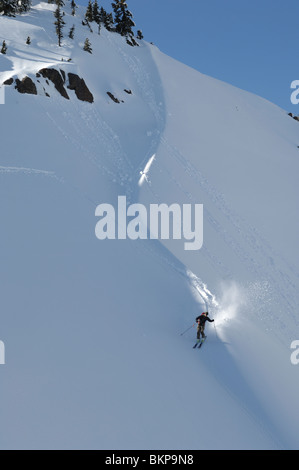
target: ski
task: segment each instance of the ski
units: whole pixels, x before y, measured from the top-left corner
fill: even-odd
[[[197,348],[200,349],[207,338],[207,336],[204,336],[206,337],[200,340],[196,340],[198,341],[194,344],[193,349]]]
[[[198,347],[198,349],[201,347],[206,338],[206,336],[204,339],[198,340],[197,341],[194,345],[193,348],[194,349]]]
[[[199,350],[201,348],[207,337],[205,337],[205,338],[201,340],[199,345],[198,348]]]

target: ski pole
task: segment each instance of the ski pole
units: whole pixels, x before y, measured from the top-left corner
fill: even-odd
[[[182,336],[183,335],[193,327],[194,327],[195,323],[194,322],[192,326],[191,326],[186,330],[182,333],[180,335]]]

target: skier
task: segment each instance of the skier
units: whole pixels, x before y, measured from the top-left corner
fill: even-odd
[[[205,312],[196,318],[197,326],[197,339],[200,340],[201,335],[204,340],[206,337],[205,333],[204,335],[205,325],[206,321],[213,322],[214,322],[214,319],[211,320],[208,316],[209,315],[208,312]]]

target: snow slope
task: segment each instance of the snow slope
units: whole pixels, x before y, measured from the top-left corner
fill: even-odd
[[[20,95],[13,87],[5,86],[6,105],[1,105],[0,217],[1,340],[6,344],[6,365],[0,367],[1,449],[297,449],[299,367],[291,364],[291,341],[298,339],[298,212],[298,125],[285,111],[260,98],[203,75],[164,55],[154,46],[141,40],[140,47],[130,47],[121,36],[102,30],[100,36],[81,25],[83,9],[73,18],[67,5],[65,33],[75,23],[75,40],[64,39],[62,49],[56,45],[51,4],[41,3],[20,18],[0,18],[0,41],[7,40],[7,56],[0,55],[0,81],[27,75],[36,80],[35,75],[42,67],[53,67],[82,76],[95,98],[94,104],[82,103],[69,89],[70,101],[63,99],[50,83],[50,98],[45,96],[42,84],[37,84],[38,96]],[[204,203],[204,246],[199,252],[185,252],[182,241],[126,240],[99,241],[95,236],[95,207],[102,202],[116,204],[118,195],[126,195],[129,202],[154,203]],[[197,315],[208,308],[216,323],[207,325],[208,340],[200,351],[193,350],[195,327],[182,336]],[[91,40],[93,55],[81,50],[86,36]],[[116,104],[107,96],[108,91],[123,102]],[[138,184],[145,167],[148,175]],[[33,43],[25,45],[28,34]]]

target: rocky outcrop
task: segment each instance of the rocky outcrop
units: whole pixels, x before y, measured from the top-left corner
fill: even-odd
[[[52,68],[43,68],[36,73],[36,79],[39,89],[39,94],[43,94],[48,97],[50,97],[47,87],[52,82],[57,90],[64,99],[70,100],[69,96],[66,90],[66,83],[68,83],[67,88],[71,90],[74,90],[76,95],[79,100],[91,103],[94,103],[94,98],[87,86],[84,80],[74,73],[69,73],[67,78],[65,70],[59,70]],[[16,79],[15,82],[15,87],[19,93],[36,95],[38,94],[36,85],[30,77],[26,76],[22,80]],[[10,78],[3,83],[3,85],[11,85],[14,83],[14,79]],[[45,81],[43,85],[42,81],[43,77]]]
[[[11,78],[3,82],[3,85],[12,85],[14,81],[13,78]]]
[[[288,116],[289,116],[294,119],[294,120],[299,121],[299,116],[294,115],[290,112],[289,114],[288,112]]]
[[[72,73],[68,73],[69,84],[67,88],[71,90],[74,90],[76,95],[79,100],[84,101],[91,103],[95,102],[94,101],[94,98],[92,94],[88,88],[84,80],[77,75]]]
[[[19,93],[37,95],[37,89],[35,84],[32,80],[32,79],[27,76],[20,81],[19,79],[16,79],[16,84],[15,88],[17,89]]]
[[[62,97],[69,100],[69,97],[66,90],[64,86],[65,82],[65,75],[63,76],[58,70],[54,69],[44,68],[39,71],[39,74],[41,74],[43,78],[48,79],[54,84],[56,90],[60,93]]]

